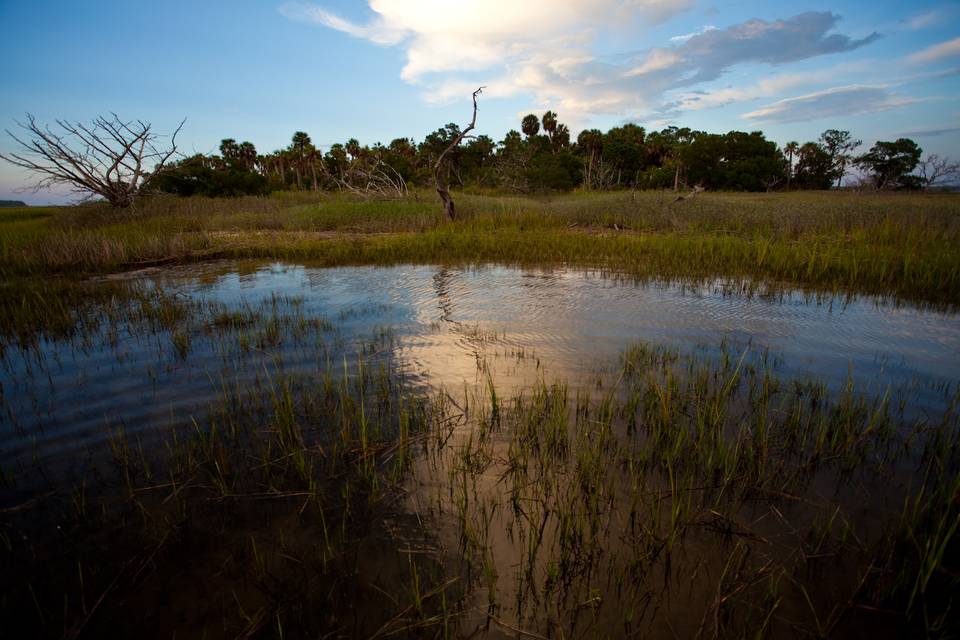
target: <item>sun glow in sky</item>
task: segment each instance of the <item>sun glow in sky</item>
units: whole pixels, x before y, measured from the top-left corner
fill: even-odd
[[[170,131],[186,116],[180,144],[185,152],[214,152],[221,138],[249,139],[262,153],[286,146],[293,131],[306,130],[321,149],[354,136],[366,144],[402,137],[420,138],[448,122],[468,121],[470,91],[485,84],[477,130],[498,140],[526,113],[553,109],[575,134],[586,127],[608,128],[630,120],[650,129],[673,124],[711,131],[761,130],[778,142],[815,140],[826,128],[848,129],[868,146],[876,140],[912,136],[926,151],[960,158],[960,4],[953,2],[900,2],[892,0],[775,3],[683,0],[321,0],[314,2],[167,1],[163,3],[18,1],[0,0],[0,21],[6,29],[0,45],[0,123],[11,130],[27,111],[44,123],[59,118],[86,120],[106,112],[153,122],[158,131]],[[66,193],[24,193],[30,177],[3,162],[0,166],[0,199],[20,199],[35,203],[65,201]],[[10,138],[1,137],[0,152],[14,149]]]

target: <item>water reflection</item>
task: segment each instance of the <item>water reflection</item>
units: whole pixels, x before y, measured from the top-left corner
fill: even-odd
[[[485,380],[488,372],[499,385],[524,386],[544,377],[567,380],[573,387],[590,384],[597,371],[613,366],[624,347],[635,340],[713,350],[724,340],[735,350],[770,351],[781,364],[781,375],[820,378],[836,389],[851,375],[860,389],[881,391],[889,387],[914,389],[916,407],[938,407],[946,387],[960,379],[960,323],[956,315],[888,304],[874,299],[817,298],[794,291],[743,293],[740,284],[717,281],[702,286],[640,283],[605,273],[568,269],[465,268],[420,266],[319,268],[283,264],[261,265],[219,263],[160,270],[140,275],[148,284],[183,297],[238,308],[285,298],[297,300],[305,317],[327,317],[337,326],[337,337],[319,337],[308,345],[281,340],[242,356],[202,335],[193,336],[189,354],[178,358],[167,336],[121,331],[78,348],[75,342],[45,341],[38,354],[7,350],[1,379],[5,409],[2,421],[15,424],[23,434],[2,444],[1,457],[16,456],[55,443],[66,452],[103,436],[107,425],[123,424],[134,429],[188,418],[206,408],[222,380],[262,375],[264,361],[281,362],[286,372],[316,372],[326,357],[338,363],[357,341],[386,327],[395,338],[393,356],[424,386],[455,388]]]

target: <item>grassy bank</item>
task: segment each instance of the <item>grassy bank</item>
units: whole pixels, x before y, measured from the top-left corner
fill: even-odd
[[[452,223],[443,218],[430,192],[400,201],[362,201],[355,198],[318,194],[278,194],[271,197],[228,200],[159,198],[142,202],[136,211],[115,212],[101,207],[18,209],[0,212],[0,273],[7,277],[57,273],[96,273],[153,264],[224,257],[246,257],[312,261],[323,265],[452,262],[496,262],[526,264],[564,264],[611,268],[640,277],[695,278],[723,277],[746,278],[822,290],[890,295],[920,302],[955,305],[960,299],[960,200],[948,194],[857,194],[853,193],[705,194],[677,203],[669,192],[625,192],[533,198],[464,193],[457,198],[461,219]]]

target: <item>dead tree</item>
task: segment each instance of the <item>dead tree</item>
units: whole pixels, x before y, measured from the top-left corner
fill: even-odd
[[[949,158],[939,156],[938,154],[931,154],[919,164],[919,175],[921,184],[924,190],[928,190],[932,187],[936,186],[936,182],[943,181],[948,182],[955,181],[960,175],[960,163],[952,163]]]
[[[58,131],[39,125],[31,114],[27,114],[27,123],[16,123],[29,135],[24,139],[7,130],[8,135],[21,146],[19,153],[0,154],[0,158],[36,174],[39,178],[34,188],[38,190],[60,184],[66,184],[86,199],[100,196],[117,208],[128,207],[151,180],[164,171],[168,162],[176,152],[176,137],[183,125],[183,120],[169,138],[169,146],[161,148],[158,141],[163,137],[151,131],[151,124],[140,121],[122,121],[115,113],[109,118],[99,116],[89,124],[57,120]]]
[[[447,177],[443,175],[441,170],[444,158],[452,149],[456,148],[469,132],[475,128],[477,113],[477,96],[481,94],[484,87],[481,87],[472,93],[473,105],[473,115],[470,124],[462,130],[439,156],[434,166],[434,174],[436,190],[440,197],[445,214],[453,221],[456,216],[454,202],[449,192],[447,182]]]
[[[391,166],[381,160],[377,159],[376,164],[371,168],[360,167],[347,169],[344,178],[333,178],[336,185],[342,190],[348,191],[365,199],[370,198],[387,199],[405,197],[408,193],[407,185],[401,174]]]

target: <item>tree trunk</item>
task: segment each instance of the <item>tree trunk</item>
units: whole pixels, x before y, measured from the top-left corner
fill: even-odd
[[[475,128],[477,113],[477,97],[482,91],[483,87],[479,87],[472,95],[473,101],[473,116],[469,125],[462,130],[459,134],[438,157],[433,169],[434,178],[437,192],[440,197],[443,207],[444,212],[451,220],[455,220],[455,208],[453,200],[448,189],[449,175],[444,175],[442,170],[444,157],[462,141],[467,134]]]
[[[453,200],[448,191],[445,187],[438,186],[436,190],[439,195],[442,202],[444,212],[452,222],[456,218],[455,205]]]

